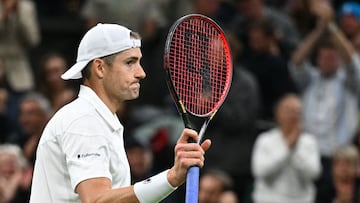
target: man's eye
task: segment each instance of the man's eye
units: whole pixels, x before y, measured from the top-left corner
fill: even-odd
[[[133,60],[128,61],[126,63],[127,65],[131,65],[135,63],[135,61]]]

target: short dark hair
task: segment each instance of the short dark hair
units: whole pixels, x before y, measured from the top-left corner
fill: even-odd
[[[91,71],[90,71],[92,63],[93,63],[93,60],[89,62],[85,67],[86,68],[83,68],[81,72],[82,76],[82,82],[83,82],[87,79],[89,79],[91,75]]]
[[[90,71],[93,61],[93,60],[89,62],[81,72],[83,80],[84,81],[86,79],[90,79],[91,75],[91,71]],[[112,65],[115,58],[118,53],[114,53],[116,54],[107,55],[109,56],[100,57],[100,59],[104,60],[105,63],[110,66]]]

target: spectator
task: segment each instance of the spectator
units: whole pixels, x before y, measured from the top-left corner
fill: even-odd
[[[30,93],[25,96],[20,105],[20,115],[19,120],[21,131],[23,134],[20,141],[20,145],[23,149],[25,158],[31,163],[34,164],[35,162],[35,157],[36,149],[44,127],[48,120],[51,113],[51,109],[49,101],[43,96],[37,93]]]
[[[24,203],[28,201],[30,194],[30,188],[32,173],[32,168],[27,167],[27,163],[25,158],[23,157],[21,149],[17,145],[5,144],[0,146],[0,203]]]
[[[200,179],[199,188],[199,203],[219,203],[224,193],[228,191],[230,195],[230,189],[232,188],[233,184],[231,178],[224,172],[220,170],[216,170],[212,169],[207,171],[201,175]]]
[[[360,76],[360,68],[359,57],[351,43],[347,40],[341,31],[331,20],[333,11],[328,3],[323,3],[317,10],[319,18],[316,28],[305,38],[301,44],[293,54],[290,67],[294,79],[303,94],[304,108],[304,127],[306,131],[316,136],[322,158],[323,168],[323,180],[330,181],[331,159],[334,153],[334,150],[340,146],[350,144],[356,129],[358,117],[358,99]],[[309,55],[313,50],[315,54],[315,68],[309,62]],[[324,40],[324,34],[328,30],[331,38]]]
[[[32,47],[38,44],[40,40],[40,36],[35,7],[32,1],[28,0],[5,0],[0,2],[0,7],[2,10],[0,18],[0,45],[1,43],[0,52],[1,65],[0,67],[4,69],[4,78],[0,78],[2,80],[6,80],[12,91],[20,92],[32,89],[34,86],[34,82],[31,68],[26,54],[27,48]]]
[[[255,187],[253,197],[255,203],[268,202],[305,203],[312,203],[315,199],[315,190],[313,182],[320,173],[320,163],[318,149],[315,139],[313,136],[304,132],[301,127],[301,101],[295,94],[290,94],[283,97],[279,102],[275,110],[276,119],[279,126],[263,133],[257,138],[255,145],[252,158],[252,169],[255,180]]]
[[[34,85],[33,73],[28,59],[27,52],[30,47],[33,47],[38,44],[40,40],[40,36],[35,6],[33,2],[29,0],[2,0],[0,3],[0,77],[0,83],[5,84],[9,91],[9,102],[7,116],[11,123],[15,125],[18,114],[17,108],[20,100],[23,93],[32,89]],[[15,128],[19,126],[12,126]]]
[[[268,121],[273,121],[273,108],[278,99],[287,93],[296,91],[295,85],[290,75],[288,70],[286,58],[281,55],[279,44],[273,25],[268,20],[263,20],[261,21],[257,21],[252,23],[249,29],[249,43],[250,49],[248,52],[248,57],[242,61],[246,69],[255,76],[259,86],[260,100],[261,108],[260,119]]]
[[[65,72],[69,68],[64,57],[57,53],[51,53],[44,56],[41,63],[40,72],[40,77],[38,83],[38,88],[40,92],[47,97],[51,104],[52,108],[52,112],[55,112],[63,106],[73,100],[77,95],[75,90],[69,86],[69,82],[61,79],[61,74]]]
[[[246,55],[248,48],[248,38],[249,28],[252,22],[260,21],[265,19],[269,21],[274,27],[275,33],[276,33],[280,43],[281,53],[285,55],[295,48],[299,41],[299,34],[295,26],[289,17],[276,10],[266,6],[263,0],[236,0],[236,5],[235,5],[238,10],[238,12],[231,24],[233,31],[236,35],[242,42],[244,44],[245,50],[242,57],[246,59]]]
[[[360,184],[358,175],[359,163],[359,154],[355,147],[351,145],[347,145],[338,148],[335,153],[333,158],[332,169],[333,179],[331,184],[327,184],[321,185],[317,199],[318,203],[328,202],[341,203],[354,203],[360,201]]]
[[[345,35],[351,42],[355,47],[358,52],[360,51],[360,4],[356,2],[352,2],[348,1],[341,5],[338,16],[339,18],[339,24],[341,29],[344,33]]]

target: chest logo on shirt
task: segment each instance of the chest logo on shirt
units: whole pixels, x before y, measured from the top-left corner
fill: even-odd
[[[77,157],[78,159],[82,158],[93,157],[94,156],[98,157],[102,156],[98,153],[86,153],[82,154],[78,154]]]

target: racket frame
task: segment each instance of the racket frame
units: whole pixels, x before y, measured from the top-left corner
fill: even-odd
[[[233,71],[231,53],[229,45],[223,30],[221,28],[216,22],[209,18],[203,15],[197,14],[190,14],[178,19],[170,29],[166,42],[165,46],[164,63],[164,67],[166,71],[167,77],[166,81],[172,97],[177,107],[179,113],[183,121],[186,128],[192,129],[198,132],[199,137],[196,143],[200,144],[205,132],[208,125],[213,118],[224,101],[227,95],[230,88],[232,77]],[[215,107],[209,112],[205,114],[196,114],[187,109],[183,102],[180,98],[172,80],[170,68],[170,52],[174,33],[180,24],[191,19],[198,19],[205,20],[216,28],[222,41],[225,51],[225,56],[228,57],[226,61],[227,65],[230,70],[226,78],[230,81],[225,81],[225,86],[221,96]],[[185,203],[197,203],[198,201],[199,178],[200,168],[196,166],[193,166],[189,168],[186,181],[186,194]],[[189,142],[194,142],[194,140],[189,140]]]

